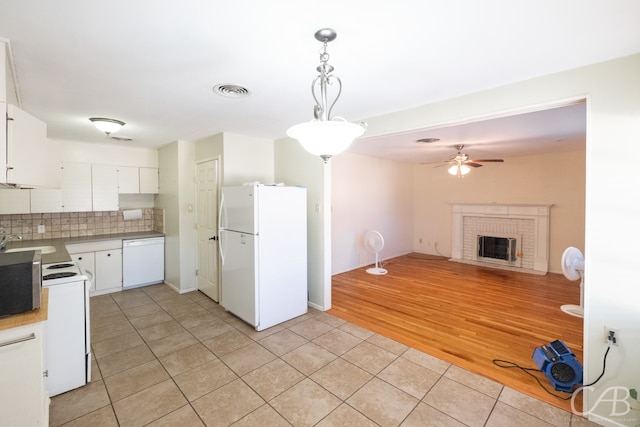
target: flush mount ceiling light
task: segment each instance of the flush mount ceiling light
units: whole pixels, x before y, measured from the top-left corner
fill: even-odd
[[[112,133],[116,132],[122,128],[126,124],[120,120],[105,118],[98,118],[94,117],[89,119],[97,129],[105,133],[109,136]]]
[[[320,63],[317,68],[319,74],[312,82],[312,95],[316,103],[314,107],[314,117],[312,121],[292,126],[287,131],[288,136],[298,140],[304,149],[313,154],[322,158],[326,163],[331,156],[338,154],[347,149],[354,139],[362,135],[366,129],[366,125],[351,123],[340,117],[331,118],[331,111],[340,96],[342,88],[341,80],[336,76],[331,74],[334,69],[328,62],[327,44],[337,37],[335,30],[328,28],[318,30],[315,34],[315,38],[324,44],[320,54]],[[335,81],[338,85],[338,92],[332,103],[328,106],[327,95],[327,86]],[[320,91],[319,97],[316,92],[318,86]]]

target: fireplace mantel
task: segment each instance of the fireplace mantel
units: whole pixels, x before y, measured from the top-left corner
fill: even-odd
[[[464,241],[469,238],[464,229],[465,218],[477,218],[481,220],[485,218],[494,222],[504,219],[505,223],[516,220],[523,220],[532,225],[530,237],[534,242],[528,242],[529,251],[524,254],[531,262],[523,263],[523,270],[528,270],[542,275],[548,271],[549,257],[549,220],[550,204],[453,204],[453,216],[452,260],[464,262],[474,262],[465,249],[465,245],[472,245],[472,241]]]

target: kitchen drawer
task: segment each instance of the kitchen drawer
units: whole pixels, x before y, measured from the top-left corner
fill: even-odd
[[[109,240],[99,241],[80,243],[70,243],[65,246],[69,254],[75,254],[89,252],[105,251],[117,249],[122,249],[122,239],[117,239],[115,240]]]

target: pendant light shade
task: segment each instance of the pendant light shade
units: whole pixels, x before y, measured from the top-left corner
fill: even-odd
[[[287,130],[287,135],[299,141],[303,148],[312,154],[321,157],[326,164],[329,158],[346,150],[354,139],[362,135],[366,129],[366,125],[351,123],[339,117],[331,119],[331,111],[342,91],[342,84],[340,78],[331,74],[334,69],[328,62],[329,56],[326,51],[327,43],[334,40],[338,34],[333,29],[327,28],[315,32],[315,38],[324,44],[320,54],[320,65],[316,68],[320,74],[312,81],[312,95],[316,103],[314,107],[314,120],[293,126]],[[338,86],[338,92],[332,103],[328,105],[327,94],[327,85],[335,82]],[[319,87],[319,95],[315,92]]]
[[[287,134],[290,137],[298,140],[304,149],[314,155],[319,156],[326,161],[332,156],[340,153],[347,149],[354,139],[360,136],[364,133],[364,128],[359,125],[334,119],[330,121],[322,121],[316,120],[309,122],[296,125],[288,129]]]

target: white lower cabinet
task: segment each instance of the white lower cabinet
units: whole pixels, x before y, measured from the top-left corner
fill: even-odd
[[[93,277],[92,284],[90,292],[92,296],[115,292],[122,290],[122,240],[111,240],[85,243],[67,244],[66,248],[73,261],[79,263],[83,270],[91,272]]]
[[[95,252],[95,293],[98,294],[122,290],[122,248]]]
[[[0,331],[0,381],[2,385],[0,389],[0,414],[2,414],[0,424],[10,426],[48,426],[49,400],[45,385],[44,349],[43,322],[38,322],[27,325]]]

